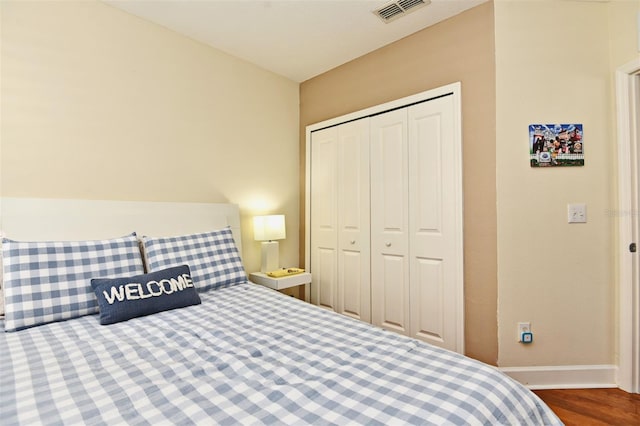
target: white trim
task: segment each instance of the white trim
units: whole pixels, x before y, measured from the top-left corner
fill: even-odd
[[[567,366],[548,366],[526,367],[503,367],[498,369],[530,389],[565,389],[588,388],[617,388],[616,377],[618,369],[615,365],[571,365]]]
[[[633,189],[631,183],[634,171],[631,163],[633,150],[634,133],[638,125],[635,109],[639,107],[630,95],[634,89],[634,83],[635,76],[640,70],[640,58],[619,68],[616,73],[616,95],[618,146],[618,209],[616,214],[618,221],[618,260],[619,282],[619,331],[618,342],[619,364],[619,374],[617,380],[619,386],[626,391],[640,393],[640,355],[637,349],[640,343],[640,328],[637,323],[640,307],[634,306],[638,296],[633,281],[633,254],[628,251],[628,244],[633,241],[633,219],[637,220],[633,213],[632,196]]]
[[[453,88],[454,92],[453,98],[455,115],[454,119],[457,124],[454,130],[455,149],[456,179],[455,185],[456,189],[456,205],[459,206],[460,214],[455,217],[456,222],[455,227],[458,239],[455,244],[456,248],[456,259],[460,260],[456,273],[455,282],[460,283],[457,287],[457,304],[456,308],[458,312],[457,319],[459,325],[457,328],[457,347],[460,353],[465,354],[465,331],[464,324],[465,320],[464,269],[464,211],[463,152],[462,123],[463,119],[462,114],[461,84],[457,82]]]
[[[311,162],[311,133],[317,130],[391,110],[445,95],[452,94],[455,107],[456,132],[455,141],[457,176],[459,188],[462,188],[462,119],[461,82],[456,82],[365,109],[306,126],[305,133],[306,140],[305,183],[305,267],[308,271],[311,265],[310,216]],[[460,260],[456,274],[458,297],[456,308],[457,312],[456,327],[456,352],[464,353],[464,281],[463,240],[463,215],[461,214],[456,220],[458,240],[456,244],[456,251],[459,255]],[[461,212],[463,211],[463,191],[459,191],[455,196]]]

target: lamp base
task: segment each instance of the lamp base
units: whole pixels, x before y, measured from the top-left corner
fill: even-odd
[[[261,272],[265,273],[273,271],[279,268],[279,243],[276,241],[266,241],[261,243],[262,249],[262,255]]]

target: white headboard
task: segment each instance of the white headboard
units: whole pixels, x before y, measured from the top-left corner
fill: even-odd
[[[13,198],[2,198],[0,206],[0,228],[4,236],[12,239],[38,241],[104,239],[122,236],[135,231],[140,236],[175,236],[209,231],[231,226],[238,249],[242,255],[239,209],[237,205],[216,203],[145,202],[127,201]]]

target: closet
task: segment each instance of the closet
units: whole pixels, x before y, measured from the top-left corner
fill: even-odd
[[[463,353],[462,196],[461,160],[460,86],[454,84],[307,127],[307,213],[306,266],[312,275],[311,302],[350,317]]]

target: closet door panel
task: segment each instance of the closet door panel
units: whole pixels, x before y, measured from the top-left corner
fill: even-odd
[[[341,250],[339,267],[340,271],[339,289],[340,293],[339,297],[338,312],[356,319],[369,322],[370,314],[370,310],[368,306],[363,306],[364,301],[369,306],[369,292],[368,289],[363,288],[363,282],[368,282],[367,277],[363,276],[361,266],[364,260],[362,255],[358,252],[346,250]]]
[[[415,314],[412,319],[412,336],[436,345],[441,346],[445,343],[445,333],[444,329],[445,321],[445,311],[443,269],[443,261],[436,259],[416,258],[412,272],[416,277],[412,276],[412,300],[411,308]]]
[[[338,274],[338,299],[337,311],[354,318],[370,322],[370,226],[369,211],[370,207],[369,192],[369,118],[364,118],[337,126],[338,138]]]
[[[311,193],[311,211],[310,215],[311,231],[311,271],[312,275],[311,296],[312,303],[333,310],[337,310],[338,252],[338,244],[337,240],[338,232],[337,214],[338,202],[338,186],[337,169],[338,141],[336,128],[328,128],[317,131],[312,134],[311,178],[313,183],[313,189]]]
[[[386,254],[382,254],[378,260],[381,271],[379,278],[381,278],[377,283],[377,287],[374,291],[379,298],[378,303],[374,308],[376,319],[375,324],[389,330],[404,334],[409,334],[409,304],[407,303],[408,289],[398,284],[403,284],[403,279],[407,274],[407,267],[406,256],[402,256]]]
[[[409,168],[410,172],[409,191],[409,208],[411,263],[410,267],[411,287],[411,336],[450,349],[456,349],[456,295],[457,287],[455,275],[456,253],[455,249],[456,183],[454,168],[450,166],[454,161],[453,98],[447,96],[409,107]]]
[[[407,117],[406,108],[378,115],[371,118],[371,276],[372,323],[405,334],[409,333],[410,318],[409,303],[408,232],[408,154]]]
[[[318,247],[314,255],[314,263],[312,283],[316,288],[316,304],[327,309],[336,310],[337,290],[336,250],[328,248]]]

